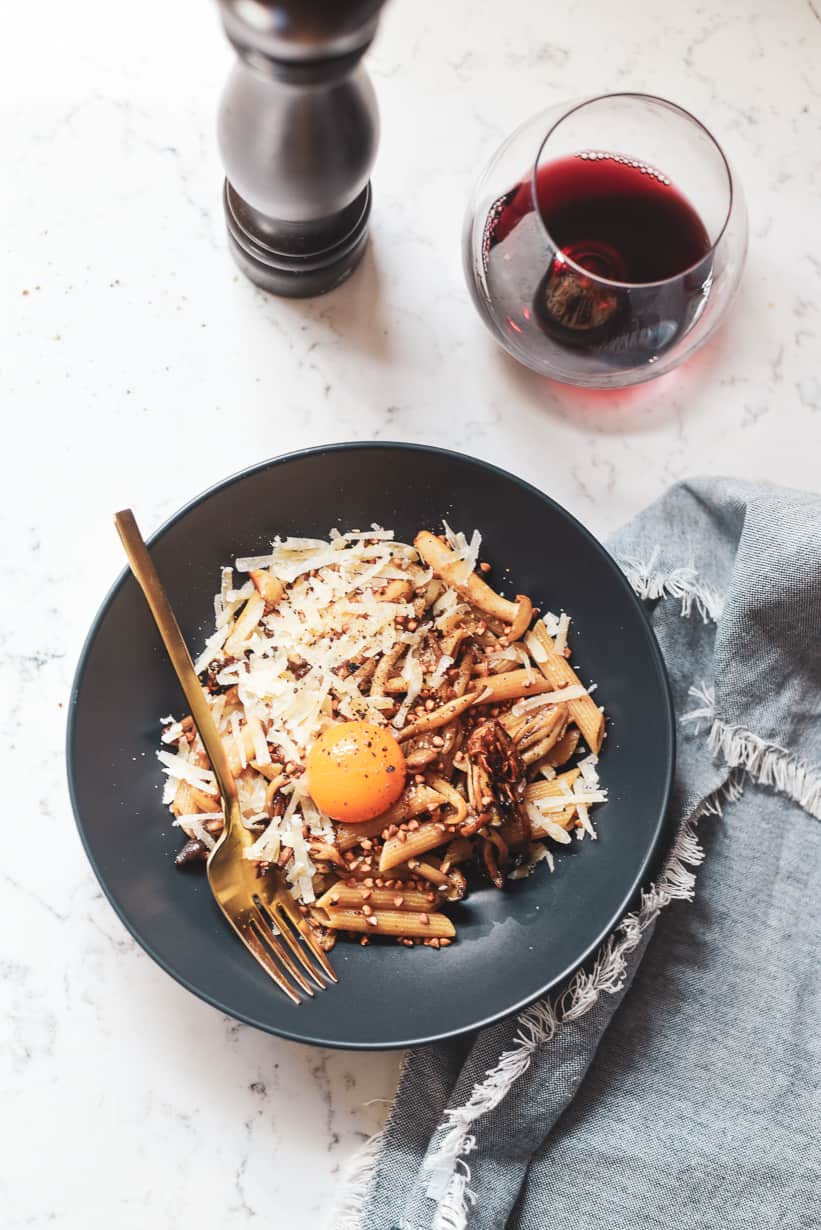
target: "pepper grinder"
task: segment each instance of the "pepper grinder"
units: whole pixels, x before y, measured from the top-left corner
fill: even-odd
[[[346,280],[361,258],[366,243],[371,201],[370,173],[378,141],[378,114],[374,91],[360,60],[374,37],[383,0],[218,0],[223,27],[238,56],[221,99],[218,121],[219,146],[226,172],[223,198],[230,248],[239,267],[258,287],[282,296],[305,297],[325,293]]]

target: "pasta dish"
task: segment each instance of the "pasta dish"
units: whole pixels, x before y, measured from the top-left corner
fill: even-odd
[[[606,717],[570,663],[568,614],[538,613],[527,596],[504,597],[488,583],[491,567],[480,560],[481,535],[454,533],[445,522],[441,535],[422,530],[411,544],[397,542],[389,529],[332,531],[327,540],[293,537],[275,540],[267,555],[236,559],[234,568],[224,568],[215,602],[215,626],[195,664],[236,778],[243,820],[255,839],[245,852],[261,874],[281,874],[326,949],[342,934],[368,945],[372,936],[389,936],[405,946],[445,947],[456,937],[446,904],[461,899],[482,875],[500,890],[544,860],[552,870],[555,847],[595,834],[589,809],[607,799],[596,772]],[[163,719],[161,760],[166,779],[164,797],[186,839],[175,861],[180,865],[206,860],[224,826],[216,782],[191,717]]]

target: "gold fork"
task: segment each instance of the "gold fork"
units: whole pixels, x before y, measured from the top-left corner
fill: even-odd
[[[130,509],[116,513],[114,519],[132,571],[142,589],[182,689],[216,779],[225,820],[224,828],[207,861],[207,877],[216,901],[235,932],[263,968],[296,1005],[302,1001],[292,982],[308,996],[315,994],[307,977],[321,990],[327,989],[325,979],[338,982],[334,970],[275,867],[260,878],[253,862],[244,857],[244,851],[255,840],[242,821],[236,784],[224,747],[166,593]],[[315,960],[307,956],[306,945]]]

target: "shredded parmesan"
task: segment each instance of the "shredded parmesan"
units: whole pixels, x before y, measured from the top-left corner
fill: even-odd
[[[469,542],[463,533],[455,533],[446,521],[442,521],[444,532],[449,545],[458,557],[464,564],[463,574],[466,579],[476,569],[482,539],[478,530],[475,529]]]
[[[559,618],[554,643],[555,652],[562,655],[567,646],[567,638],[570,625],[570,620],[566,613],[562,613]]]
[[[589,690],[580,685],[572,685],[564,688],[542,693],[519,700],[513,705],[513,712],[517,714],[525,713],[532,709],[541,707],[546,704],[553,704],[580,699],[589,694]]]
[[[211,794],[217,794],[215,778],[212,772],[201,768],[197,765],[183,758],[179,753],[176,754],[158,750],[157,756],[169,776],[175,779],[185,781]]]

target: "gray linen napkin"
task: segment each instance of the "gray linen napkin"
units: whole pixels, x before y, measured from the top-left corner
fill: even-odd
[[[730,480],[700,479],[677,485],[608,544],[647,607],[671,676],[681,736],[672,806],[679,834],[655,883],[586,968],[558,995],[476,1036],[410,1052],[386,1128],[358,1157],[332,1221],[333,1230],[630,1230],[639,1227],[686,1230],[792,1230],[818,1225],[821,1200],[821,998],[819,994],[821,903],[821,770],[821,496]]]

